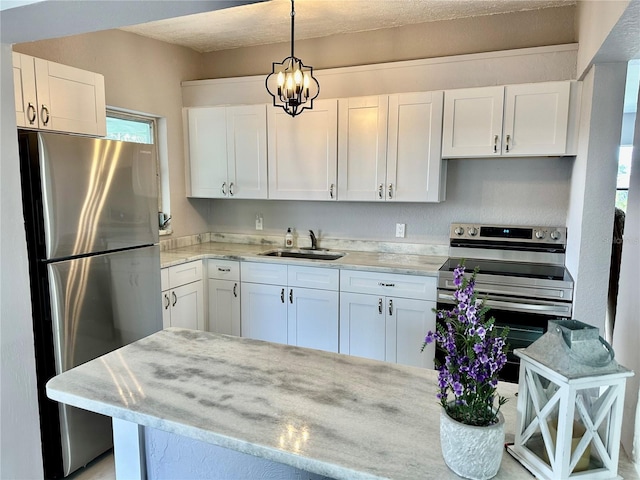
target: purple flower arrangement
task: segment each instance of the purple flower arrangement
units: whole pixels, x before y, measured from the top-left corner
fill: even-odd
[[[455,306],[449,310],[435,310],[437,318],[436,332],[428,331],[421,349],[434,341],[445,352],[444,363],[436,362],[439,373],[438,381],[439,391],[437,397],[445,410],[451,418],[465,424],[477,426],[488,426],[497,422],[499,409],[508,399],[497,396],[497,408],[495,405],[498,374],[506,363],[508,346],[505,339],[508,332],[506,327],[502,329],[494,327],[494,317],[485,320],[485,315],[489,309],[474,291],[477,267],[469,278],[464,276],[465,269],[464,265],[458,265],[454,271],[454,284],[456,288],[454,294]]]

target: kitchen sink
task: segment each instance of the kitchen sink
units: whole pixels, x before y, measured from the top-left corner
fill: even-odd
[[[345,255],[345,253],[319,249],[315,250],[307,249],[275,249],[277,250],[272,250],[261,253],[260,255],[273,257],[292,258],[322,260],[328,261],[340,259]]]

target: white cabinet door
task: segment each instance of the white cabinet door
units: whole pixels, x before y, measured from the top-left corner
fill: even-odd
[[[384,201],[386,197],[385,193],[386,179],[387,147],[388,96],[371,96],[369,97],[339,99],[338,164],[338,200],[345,201]]]
[[[262,104],[245,106],[193,108],[187,109],[187,120],[190,174],[189,196],[207,198],[267,198],[267,177],[266,106]]]
[[[104,79],[102,75],[13,52],[13,66],[17,125],[22,127],[102,136],[106,135],[106,117]]]
[[[290,287],[288,301],[288,344],[334,352],[338,353],[338,341],[339,295],[337,291],[322,290],[296,287]]]
[[[288,332],[287,321],[287,306],[285,302],[286,286],[248,283],[242,282],[241,309],[241,336],[256,339],[286,344]]]
[[[171,317],[170,322],[171,326],[176,327],[205,330],[204,321],[204,311],[203,288],[202,281],[192,283],[174,288],[170,291],[171,311]]]
[[[340,320],[339,351],[346,354],[380,360],[386,360],[386,317],[384,309],[384,298],[380,296],[343,292],[340,295]]]
[[[393,321],[387,321],[389,343],[391,348],[387,353],[387,361],[408,365],[429,368],[434,368],[435,347],[433,343],[426,346],[424,352],[420,351],[424,337],[429,330],[435,331],[435,314],[432,310],[436,306],[435,302],[411,299],[388,297],[385,301],[386,314],[393,317]]]
[[[502,155],[507,156],[540,155],[561,155],[566,154],[569,111],[570,87],[570,82],[566,81],[534,84],[510,85],[505,87],[504,126],[502,145]]]
[[[407,93],[389,96],[389,122],[386,185],[385,194],[387,201],[418,202],[436,202],[443,199],[442,177],[443,173],[441,156],[443,91],[433,92]]]
[[[309,200],[335,200],[337,196],[337,100],[323,100],[314,102],[314,110],[307,110],[299,116],[291,117],[280,108],[269,108],[267,117],[268,127],[268,158],[269,198],[274,199]]]
[[[240,336],[240,284],[236,281],[232,281],[208,279],[208,298],[209,302],[208,315],[208,330],[216,333]]]
[[[192,197],[213,198],[223,198],[228,191],[226,115],[226,107],[214,107],[210,108],[192,108],[187,110],[190,178],[190,187],[188,195]]]
[[[16,122],[18,127],[27,127],[38,128],[36,88],[34,58],[16,52],[12,52],[13,66],[13,73],[16,115]]]
[[[504,94],[504,86],[463,89],[446,91],[444,97],[444,107],[442,153],[442,158],[499,156],[501,152]]]
[[[228,196],[243,199],[267,199],[267,150],[266,127],[266,105],[249,105],[245,106],[228,107],[226,113],[228,173]]]
[[[39,129],[79,133],[102,136],[106,135],[106,116],[104,82],[104,77],[99,74],[36,58],[35,63],[36,86],[37,88]]]

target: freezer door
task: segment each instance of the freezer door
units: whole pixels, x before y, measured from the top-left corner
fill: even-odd
[[[157,176],[153,144],[149,145],[51,133],[38,133],[38,151],[42,192],[43,218],[47,259],[54,259],[137,246],[158,243],[158,223]]]
[[[48,266],[54,336],[54,351],[57,374],[162,329],[159,246],[141,248],[51,263]],[[60,425],[65,475],[80,467],[111,447],[112,441],[110,418],[60,404]],[[126,388],[136,388],[132,385],[119,383],[121,379],[113,379],[116,384],[110,388],[120,388],[126,396]]]

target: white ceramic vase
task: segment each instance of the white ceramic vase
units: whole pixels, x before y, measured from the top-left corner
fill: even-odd
[[[499,470],[504,449],[505,436],[504,429],[504,419],[502,412],[498,414],[499,421],[493,425],[485,427],[472,426],[461,423],[453,419],[441,407],[440,432],[440,440],[442,452],[445,462],[450,469],[458,475],[465,478],[475,480],[486,480],[495,476]]]

